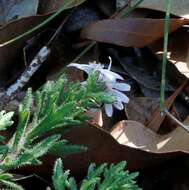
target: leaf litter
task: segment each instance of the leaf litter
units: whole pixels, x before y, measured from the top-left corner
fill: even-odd
[[[112,57],[112,71],[118,72],[131,87],[131,91],[124,94],[130,98],[129,105],[125,105],[124,110],[116,110],[111,118],[105,117],[105,110],[91,110],[88,114],[90,123],[82,128],[75,128],[67,133],[64,137],[74,144],[80,144],[88,146],[88,152],[64,158],[64,165],[72,171],[77,176],[83,175],[90,162],[100,163],[107,162],[118,162],[125,159],[128,163],[128,170],[139,170],[142,181],[146,182],[148,178],[143,176],[144,172],[150,176],[155,168],[180,157],[188,161],[188,132],[182,128],[172,119],[166,115],[161,116],[159,106],[160,79],[162,55],[163,51],[164,19],[159,11],[165,12],[163,1],[145,1],[133,12],[134,18],[120,18],[120,13],[127,11],[129,6],[133,5],[138,1],[99,1],[95,2],[82,0],[77,0],[67,7],[67,10],[52,21],[48,25],[9,45],[0,47],[0,76],[1,94],[3,94],[10,85],[15,83],[23,71],[27,68],[24,61],[26,57],[34,57],[38,51],[35,47],[39,49],[48,43],[48,30],[52,34],[56,32],[61,23],[65,21],[54,42],[51,46],[51,53],[31,77],[24,88],[20,88],[16,95],[9,98],[0,96],[3,107],[9,110],[16,110],[25,93],[25,89],[29,86],[37,88],[49,78],[54,79],[76,56],[81,54],[79,63],[86,64],[95,60],[103,64],[108,68],[108,56]],[[167,67],[166,101],[166,107],[173,116],[183,122],[185,126],[189,125],[188,118],[189,114],[188,103],[189,96],[188,81],[188,31],[186,27],[189,23],[187,14],[188,2],[184,0],[179,2],[173,1],[171,14],[178,16],[171,16],[170,23],[168,57],[169,63],[174,69]],[[0,7],[0,26],[0,42],[3,43],[28,31],[45,20],[59,9],[65,1],[60,0],[34,1],[12,1],[6,2],[1,0]],[[44,165],[20,170],[25,173],[34,173],[47,179],[55,158],[49,155],[44,160]],[[84,80],[87,76],[82,72],[70,68],[66,71],[70,81]],[[87,54],[83,53],[85,46],[96,40],[94,48],[89,50]],[[36,37],[40,33],[37,39],[44,41],[39,47],[35,45],[36,41],[31,39]],[[156,183],[150,182],[152,186],[150,190],[159,189]],[[183,169],[187,166],[185,162],[179,163]],[[25,56],[22,50],[29,44]],[[116,11],[116,4],[124,8]],[[155,18],[148,15],[150,8]],[[159,176],[157,183],[162,185],[161,177]],[[172,186],[176,186],[176,182],[172,182]],[[143,190],[147,189],[143,182]],[[170,189],[171,185],[166,188]],[[182,183],[185,184],[187,180]]]

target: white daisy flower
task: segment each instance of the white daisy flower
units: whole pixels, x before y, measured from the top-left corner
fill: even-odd
[[[120,91],[130,91],[130,85],[123,83],[117,82],[118,78],[119,80],[123,80],[123,77],[118,74],[114,72],[110,71],[111,67],[111,58],[110,60],[110,64],[107,70],[106,68],[105,70],[104,65],[93,62],[94,63],[89,62],[89,64],[84,64],[72,63],[67,66],[70,67],[75,67],[85,72],[89,75],[96,70],[99,75],[99,79],[102,80],[105,85],[105,88],[109,94],[113,96],[115,99],[115,100],[112,107],[112,104],[105,104],[105,111],[108,117],[111,117],[113,114],[113,106],[117,109],[120,110],[124,109],[124,107],[123,103],[127,103],[129,102],[129,98],[123,93]]]

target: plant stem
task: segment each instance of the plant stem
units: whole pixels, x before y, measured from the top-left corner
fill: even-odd
[[[164,50],[163,55],[162,70],[161,83],[160,100],[160,111],[163,112],[165,108],[165,91],[166,75],[166,71],[167,59],[168,43],[169,27],[170,18],[171,4],[171,0],[167,0],[166,14],[165,18],[164,27]]]
[[[186,125],[181,122],[173,115],[165,108],[164,113],[171,119],[180,126],[188,132],[189,132],[189,125]]]
[[[55,18],[59,15],[66,9],[67,9],[69,5],[75,1],[76,0],[69,0],[65,2],[59,10],[45,20],[43,22],[36,26],[24,33],[12,39],[0,44],[0,47],[2,47],[10,44],[30,34],[43,27],[46,25]]]

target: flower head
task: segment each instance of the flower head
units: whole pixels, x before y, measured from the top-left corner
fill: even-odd
[[[111,71],[111,62],[110,65],[107,70],[106,68],[105,70],[104,65],[93,62],[94,63],[89,62],[89,64],[84,64],[72,63],[67,66],[71,67],[75,67],[85,72],[89,75],[94,72],[96,72],[100,80],[98,80],[103,82],[105,86],[105,90],[111,95],[114,97],[115,101],[113,104],[113,105],[116,109],[120,110],[124,109],[124,107],[123,103],[127,103],[129,102],[129,98],[121,91],[130,91],[130,85],[116,81],[119,80],[123,80],[123,77],[116,73]],[[112,104],[105,104],[105,111],[107,115],[107,116],[111,117],[113,114],[113,109]]]

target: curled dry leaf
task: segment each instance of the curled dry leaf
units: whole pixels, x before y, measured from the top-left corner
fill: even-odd
[[[90,124],[78,128],[74,128],[70,129],[65,135],[64,133],[63,138],[68,140],[70,144],[84,145],[89,149],[85,152],[79,154],[69,155],[64,158],[64,167],[70,170],[73,175],[80,176],[84,175],[87,170],[88,166],[91,162],[98,164],[104,163],[105,160],[108,163],[114,163],[119,162],[126,159],[128,165],[127,169],[132,170],[136,170],[150,166],[161,162],[174,156],[178,156],[178,153],[174,154],[175,153],[167,154],[159,154],[151,153],[128,146],[124,144],[120,144],[112,135],[101,128]],[[39,166],[35,166],[24,168],[24,174],[34,173],[42,177],[47,178],[51,176],[48,176],[50,170],[51,170],[56,159],[57,158],[51,155],[48,155],[43,158],[43,165]],[[18,170],[22,171],[23,169],[21,168]]]
[[[86,39],[88,39],[100,42],[116,44],[117,45],[128,47],[143,47],[148,45],[159,39],[163,36],[164,20],[162,19],[139,18],[138,18],[129,18],[125,19],[111,19],[94,22],[85,27],[84,28],[81,32],[81,38]],[[170,22],[170,32],[174,31],[183,25],[188,24],[189,20],[185,19],[171,19]]]
[[[189,1],[187,0],[172,0],[171,3],[172,7],[171,8],[171,13],[174,15],[186,18],[189,18],[189,11],[188,13],[189,7]],[[139,6],[139,8],[145,8],[155,10],[161,11],[165,11],[166,3],[165,5],[166,1],[164,0],[144,0]],[[137,0],[132,0],[131,3],[131,5],[135,4]]]
[[[129,121],[122,121],[115,126],[111,133],[112,135],[120,144],[128,146],[142,150],[153,153],[174,153],[178,152],[189,153],[189,133],[185,130],[179,126],[171,132],[165,135],[159,135],[140,123],[135,121],[127,120]],[[185,122],[186,125],[189,125],[189,117],[188,117]]]

